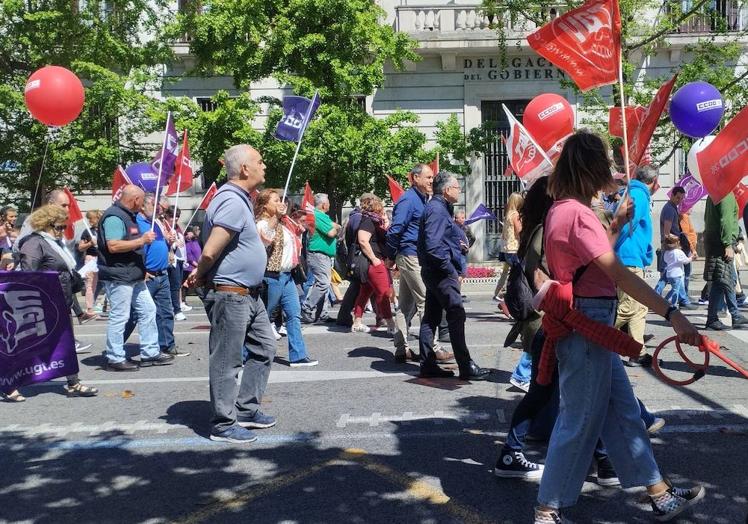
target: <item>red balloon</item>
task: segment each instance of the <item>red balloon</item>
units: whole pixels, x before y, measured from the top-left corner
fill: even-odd
[[[78,77],[68,69],[57,66],[45,66],[32,74],[27,81],[24,92],[26,105],[32,116],[42,123],[49,126],[64,126],[76,119],[82,111],[85,99],[84,88]]]
[[[572,107],[565,98],[556,94],[545,93],[537,96],[527,104],[523,117],[523,125],[543,150],[548,151],[559,141],[574,132],[574,113]]]

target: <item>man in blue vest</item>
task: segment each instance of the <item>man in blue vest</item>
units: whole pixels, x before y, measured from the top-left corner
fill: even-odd
[[[136,213],[142,208],[145,193],[135,185],[127,185],[123,190],[121,198],[105,211],[101,219],[97,238],[99,279],[103,284],[110,306],[105,355],[107,362],[106,369],[113,371],[138,371],[138,364],[128,361],[124,349],[124,332],[131,315],[131,307],[138,320],[141,351],[140,365],[162,365],[171,363],[174,357],[159,351],[158,330],[156,323],[156,308],[145,283],[145,266],[143,256],[143,247],[152,243],[156,236],[152,231],[141,233],[136,220]]]
[[[141,234],[152,231],[155,235],[153,242],[148,245],[144,246],[145,274],[146,285],[156,307],[156,318],[160,351],[175,357],[186,356],[190,353],[181,352],[177,349],[173,332],[174,328],[174,313],[171,295],[171,287],[168,273],[170,246],[176,239],[175,234],[166,230],[160,217],[163,212],[164,205],[168,206],[168,201],[157,202],[155,194],[147,193],[144,198],[142,210],[137,216],[136,221]],[[125,330],[125,341],[129,338],[136,325],[135,319],[131,316]],[[155,225],[152,221],[154,206],[158,206]]]

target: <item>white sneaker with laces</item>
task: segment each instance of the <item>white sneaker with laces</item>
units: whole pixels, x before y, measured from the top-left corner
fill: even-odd
[[[181,312],[178,313],[174,315],[174,319],[177,321],[184,321],[187,319],[185,315]]]
[[[282,337],[276,329],[275,325],[273,324],[271,324],[271,328],[273,333],[276,340],[280,340]]]
[[[187,303],[182,302],[180,305],[180,307],[181,311],[186,312],[192,311],[193,307],[186,304]]]

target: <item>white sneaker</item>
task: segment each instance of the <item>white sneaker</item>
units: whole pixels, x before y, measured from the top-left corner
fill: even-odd
[[[182,302],[180,305],[180,307],[181,311],[186,312],[192,311],[193,307],[186,304],[187,303]]]
[[[275,325],[271,323],[271,328],[274,336],[276,340],[280,340],[282,337],[276,329]]]
[[[80,341],[76,340],[75,343],[75,352],[77,353],[81,353],[85,352],[93,346],[93,344],[89,343],[84,343]]]
[[[367,325],[363,324],[354,324],[351,328],[351,332],[369,333],[371,330]]]
[[[522,382],[518,380],[513,377],[511,377],[509,381],[511,385],[512,385],[524,391],[524,392],[528,392],[529,390],[530,383],[528,382]]]
[[[181,312],[178,313],[174,315],[174,319],[177,321],[183,321],[187,320],[186,316]]]
[[[657,417],[656,417],[654,421],[647,429],[648,433],[652,435],[656,433],[664,427],[666,422],[663,418]]]
[[[282,336],[287,336],[287,330],[285,324],[282,324],[280,328],[278,329],[278,333]]]

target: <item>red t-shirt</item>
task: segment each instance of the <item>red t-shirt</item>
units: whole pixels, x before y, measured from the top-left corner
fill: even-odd
[[[612,251],[605,229],[596,215],[590,208],[576,200],[566,199],[555,202],[549,211],[545,223],[544,233],[545,251],[549,269],[554,279],[562,283],[570,282],[579,267],[588,265],[582,276],[574,286],[574,295],[584,297],[616,297],[616,289],[614,281],[609,277],[596,265],[592,261],[602,255]]]

